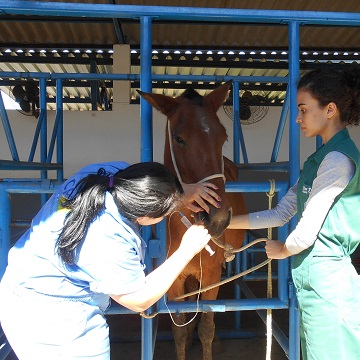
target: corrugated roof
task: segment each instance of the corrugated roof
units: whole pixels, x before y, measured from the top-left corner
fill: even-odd
[[[1,15],[0,28],[0,44],[24,44],[90,45],[101,46],[115,44],[119,42],[112,19],[76,18],[62,18],[60,13],[58,17]],[[214,24],[174,22],[159,22],[154,18],[152,36],[154,46],[167,46],[246,47],[288,47],[287,27],[285,21],[283,26],[266,24],[268,25],[218,23]],[[154,5],[182,7],[244,9],[307,11],[342,12],[359,12],[358,0],[339,1],[317,0],[318,1],[298,0],[269,1],[253,0],[242,1],[236,0],[169,0],[155,1],[123,0],[119,1],[97,0],[68,0],[69,3],[110,4],[150,6]],[[324,47],[357,48],[360,38],[358,27],[349,27],[345,28],[333,27],[312,26],[303,28],[301,32],[301,43],[303,47],[324,48]],[[138,20],[119,19],[126,43],[133,45],[138,45],[140,41]],[[58,0],[53,2],[65,2]]]
[[[97,73],[109,74],[113,73],[112,60],[112,45],[123,42],[130,44],[133,50],[131,72],[138,75],[140,71],[139,58],[140,28],[138,20],[121,19],[65,18],[60,13],[58,17],[5,15],[0,16],[0,71],[63,73],[91,73],[91,61],[96,62]],[[288,46],[288,29],[286,25],[254,24],[211,23],[158,22],[154,19],[152,28],[153,56],[153,74],[253,76],[287,76]],[[324,26],[302,26],[300,31],[301,57],[301,65],[304,69],[321,64],[340,64],[359,60],[358,48],[360,41],[360,34],[358,27]],[[358,0],[336,1],[319,0],[311,2],[306,0],[290,1],[278,1],[198,0],[162,0],[160,6],[173,6],[277,10],[343,12],[358,12]],[[64,109],[79,110],[88,110],[92,108],[89,99],[91,95],[90,83],[64,82],[64,96],[68,98],[64,105]],[[175,97],[187,85],[174,82],[157,82],[153,84],[155,92],[160,92]],[[284,84],[277,89],[275,84],[251,84],[265,90],[269,99],[276,103],[284,98]],[[114,4],[147,6],[160,5],[158,1],[128,1],[113,1]],[[9,94],[15,83],[4,79],[0,83],[0,88]],[[110,4],[108,0],[79,1],[74,0],[67,2],[97,4]],[[54,83],[49,82],[47,92],[50,99],[56,96]],[[136,100],[136,89],[140,86],[135,80],[132,84],[132,99]],[[209,90],[209,85],[200,85],[196,86],[202,94]],[[105,82],[110,99],[112,95],[112,82]],[[48,109],[54,109],[56,104],[49,102]]]

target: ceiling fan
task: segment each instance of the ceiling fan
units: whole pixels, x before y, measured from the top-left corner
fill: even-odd
[[[40,113],[39,106],[39,89],[35,81],[31,79],[27,79],[24,85],[18,84],[13,87],[11,92],[14,99],[18,104],[19,102],[20,109],[19,111],[23,114],[29,116],[33,116],[38,118]]]
[[[263,119],[266,115],[268,111],[269,107],[267,104],[266,96],[264,92],[257,90],[240,90],[240,120],[241,124],[246,125],[252,124],[257,122]],[[230,119],[233,119],[233,104],[226,103],[223,107],[224,110]],[[229,99],[232,103],[232,93],[231,91]]]

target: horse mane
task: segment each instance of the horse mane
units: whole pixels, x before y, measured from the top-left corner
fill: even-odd
[[[196,104],[197,105],[202,105],[203,103],[203,96],[202,96],[195,90],[191,87],[189,87],[180,95],[182,98],[186,98],[190,100]]]

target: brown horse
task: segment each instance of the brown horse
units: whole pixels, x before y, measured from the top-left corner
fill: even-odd
[[[216,113],[228,96],[230,83],[225,83],[203,97],[191,88],[186,90],[181,96],[174,98],[162,95],[139,92],[149,103],[167,117],[166,136],[164,162],[183,183],[194,183],[206,181],[211,181],[218,187],[217,191],[222,200],[220,209],[210,206],[210,214],[204,213],[193,214],[186,208],[180,209],[189,219],[193,218],[203,220],[213,238],[224,244],[229,244],[236,248],[240,247],[244,240],[245,230],[225,230],[229,223],[232,214],[242,214],[246,213],[245,203],[242,195],[238,193],[225,193],[225,178],[229,181],[238,181],[238,170],[236,165],[222,155],[222,149],[227,138],[226,129],[221,123]],[[212,256],[204,250],[191,261],[168,291],[168,299],[171,300],[191,291],[198,289],[200,281],[203,288],[220,281],[224,260],[224,249],[210,241],[209,245],[216,253]],[[198,332],[203,348],[203,360],[212,360],[212,345],[215,331],[214,318],[214,312],[203,312],[198,327]],[[181,220],[181,215],[175,213],[168,220],[168,250],[170,256],[178,247],[186,229]],[[186,346],[190,339],[195,325],[193,320],[189,325],[182,327],[173,325],[173,332],[178,360],[186,360]],[[217,287],[201,294],[201,300],[216,300],[220,288]],[[186,324],[186,314],[182,313],[174,317],[177,324]]]

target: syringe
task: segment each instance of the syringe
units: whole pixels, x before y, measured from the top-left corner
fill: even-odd
[[[181,218],[181,220],[186,227],[188,228],[192,226],[192,224],[182,212],[180,212]],[[215,253],[208,244],[205,247],[205,251],[206,249],[209,253],[211,257],[214,253]]]

